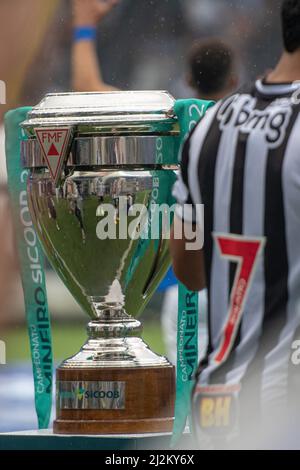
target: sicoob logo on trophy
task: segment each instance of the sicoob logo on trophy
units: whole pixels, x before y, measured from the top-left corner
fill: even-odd
[[[22,153],[26,168],[30,170],[28,185],[29,206],[34,224],[46,254],[54,268],[77,301],[91,318],[88,328],[88,339],[78,354],[64,361],[57,370],[57,415],[53,430],[58,433],[71,433],[96,434],[166,432],[172,430],[174,409],[174,368],[165,358],[153,353],[140,337],[141,324],[137,319],[169,267],[168,243],[162,213],[157,207],[167,208],[172,202],[171,191],[175,178],[179,140],[178,122],[168,113],[174,104],[173,98],[165,92],[113,92],[99,93],[49,95],[31,111],[22,126],[30,139],[23,143]]]

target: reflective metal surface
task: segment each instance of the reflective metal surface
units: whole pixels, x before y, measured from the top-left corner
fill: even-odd
[[[29,202],[34,224],[47,255],[53,266],[76,299],[94,319],[119,319],[119,312],[125,307],[126,312],[135,317],[139,314],[159,282],[169,263],[167,240],[135,239],[128,238],[124,240],[118,239],[121,215],[127,214],[128,226],[138,218],[130,213],[130,204],[144,204],[150,212],[154,192],[157,201],[167,202],[175,177],[174,172],[170,170],[142,171],[106,171],[99,172],[76,172],[67,177],[60,188],[56,188],[49,176],[42,172],[32,174],[28,184]],[[97,233],[102,220],[106,220],[107,215],[103,208],[103,204],[110,204],[115,207],[114,216],[115,239],[99,240]],[[136,228],[142,232],[145,228],[143,224]],[[118,213],[120,203],[122,214]]]
[[[138,132],[142,133],[153,132],[155,123],[160,123],[165,132],[179,131],[176,120],[171,117],[174,100],[167,92],[159,91],[147,91],[123,92],[115,91],[107,93],[80,93],[48,94],[28,115],[28,119],[22,124],[30,135],[34,136],[34,128],[38,127],[65,126],[74,126],[79,133],[107,132],[112,133]]]
[[[169,266],[168,242],[163,235],[163,223],[153,217],[153,204],[172,204],[171,190],[175,180],[175,172],[169,167],[176,163],[178,147],[177,122],[166,114],[175,102],[168,94],[159,92],[119,92],[115,94],[75,94],[49,95],[32,111],[23,125],[30,137],[29,141],[24,143],[22,154],[24,166],[30,169],[28,184],[28,196],[32,219],[44,249],[55,270],[78,302],[93,320],[88,327],[89,339],[81,351],[74,357],[64,362],[63,367],[103,367],[162,366],[168,363],[165,359],[154,354],[140,338],[141,326],[135,318],[141,313]],[[37,130],[51,124],[57,127],[76,122],[70,134],[74,140],[70,147],[71,151],[62,169],[60,182],[54,182],[43,159],[35,134]],[[168,126],[170,132],[160,135],[149,135],[151,128],[147,125],[151,120]],[[112,121],[118,122],[116,135],[107,135],[101,126]],[[141,218],[133,209],[137,203],[146,208],[147,219]],[[137,118],[141,129],[146,125],[147,135],[135,135]],[[108,222],[114,236],[103,237]],[[154,225],[158,236],[154,238],[150,236]],[[106,210],[108,204],[112,210],[109,216]],[[97,129],[96,135],[85,136]],[[94,122],[84,128],[87,121]],[[128,132],[121,136],[124,127]],[[124,221],[126,226],[124,238]]]
[[[103,333],[101,333],[99,338],[89,338],[86,343],[78,353],[71,358],[64,361],[64,368],[84,368],[107,367],[131,367],[129,368],[141,366],[145,367],[162,366],[167,365],[168,361],[163,357],[156,354],[150,349],[142,339],[138,337],[139,331],[135,330],[136,336],[129,337],[123,330],[123,336],[108,338],[103,338]],[[98,324],[98,329],[109,329],[114,337],[114,332],[116,324],[111,323],[110,325]],[[97,326],[96,322],[92,324],[90,322],[88,330],[91,331],[91,325]],[[129,321],[127,325],[131,322]]]
[[[178,161],[177,154],[179,144],[176,136],[107,136],[103,137],[78,137],[74,139],[70,154],[66,162],[66,167],[86,167],[90,166],[94,167],[101,166],[109,167],[114,166],[122,167],[127,166],[166,166],[177,165]],[[44,159],[38,141],[31,139],[23,142],[21,152],[22,160],[27,168],[46,168],[46,164]],[[164,151],[162,155],[162,148]]]

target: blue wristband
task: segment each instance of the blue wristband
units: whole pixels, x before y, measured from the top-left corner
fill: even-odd
[[[90,26],[86,26],[84,27],[78,27],[74,28],[73,35],[73,41],[76,42],[87,40],[95,40],[96,38],[96,27]]]

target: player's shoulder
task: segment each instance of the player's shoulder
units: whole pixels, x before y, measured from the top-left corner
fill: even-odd
[[[255,83],[253,82],[251,83],[247,83],[243,85],[234,92],[225,96],[225,97],[218,101],[213,106],[208,109],[203,119],[198,123],[196,127],[191,134],[191,136],[196,132],[197,128],[204,128],[207,124],[209,120],[212,126],[214,122],[218,120],[221,112],[229,105],[234,103],[241,98],[246,97],[255,97]]]

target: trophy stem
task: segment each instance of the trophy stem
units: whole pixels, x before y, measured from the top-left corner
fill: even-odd
[[[93,321],[87,324],[87,329],[88,335],[90,339],[113,338],[139,337],[140,337],[143,329],[141,322],[137,321],[130,317],[128,319],[121,321]]]
[[[121,338],[137,336],[140,337],[142,332],[142,324],[126,313],[126,312],[122,305],[115,303],[106,303],[91,301],[92,308],[96,316],[97,320],[94,320],[88,324],[87,329],[88,335],[90,339],[113,338]]]

